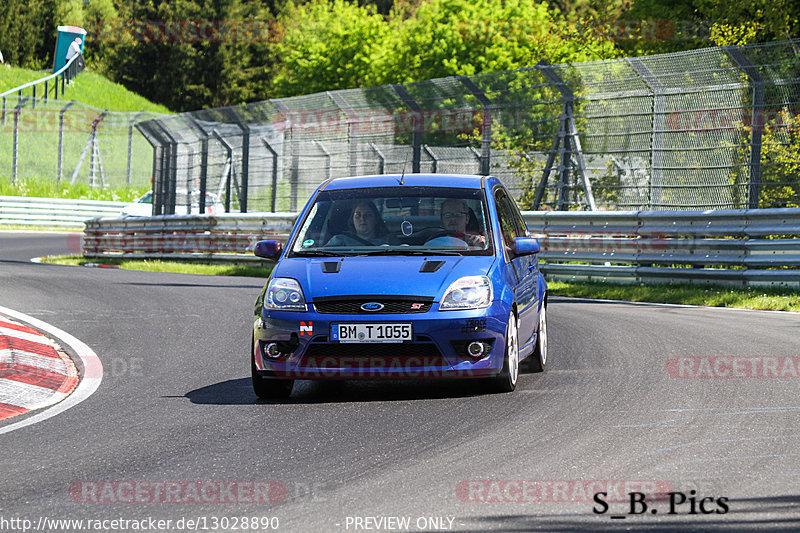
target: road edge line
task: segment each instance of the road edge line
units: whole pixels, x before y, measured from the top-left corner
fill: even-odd
[[[91,396],[98,388],[103,378],[103,366],[102,362],[95,352],[87,345],[72,335],[45,322],[20,312],[0,306],[0,313],[28,324],[45,333],[52,335],[68,346],[79,359],[82,366],[82,375],[80,381],[71,394],[61,401],[25,419],[0,428],[0,435],[35,424],[55,416],[80,403]]]

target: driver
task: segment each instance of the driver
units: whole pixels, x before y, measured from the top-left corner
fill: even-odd
[[[454,198],[450,198],[441,203],[440,214],[443,227],[448,231],[453,232],[457,238],[463,240],[470,246],[485,247],[486,243],[486,239],[484,235],[467,232],[466,228],[469,218],[469,209],[465,200]]]
[[[389,233],[375,205],[370,201],[364,200],[356,204],[348,220],[348,232],[334,236],[327,242],[325,246],[342,246],[371,244],[376,245],[389,245],[400,244],[400,241]]]

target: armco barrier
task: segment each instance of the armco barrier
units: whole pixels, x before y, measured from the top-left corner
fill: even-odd
[[[196,259],[201,258],[220,260],[255,261],[261,260],[250,253],[258,240],[271,238],[285,240],[293,227],[298,214],[288,213],[252,213],[246,214],[196,215],[175,216],[171,215],[90,220],[85,223],[83,252],[88,257],[100,257],[124,254],[134,257],[151,258]]]
[[[524,212],[526,224],[540,239],[542,247],[542,269],[550,279],[570,281],[608,281],[635,283],[709,283],[741,285],[774,285],[800,287],[800,229],[800,208],[781,209],[696,211],[567,212]]]
[[[677,282],[746,285],[775,285],[800,287],[800,209],[780,209],[666,212],[662,211],[598,212],[524,212],[523,216],[532,234],[540,239],[542,268],[549,280],[610,281],[633,283],[658,283]],[[138,257],[199,258],[257,260],[250,252],[256,241],[266,238],[286,239],[298,215],[290,213],[251,213],[210,216],[203,215],[94,220],[86,222],[84,254],[91,257],[125,254]]]
[[[122,202],[25,197],[9,196],[0,196],[0,226],[7,225],[29,225],[71,228],[83,228],[85,220],[101,217],[118,217],[126,204]]]

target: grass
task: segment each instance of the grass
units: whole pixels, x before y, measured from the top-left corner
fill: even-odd
[[[120,112],[149,111],[157,113],[170,113],[169,109],[162,105],[151,102],[145,98],[98,74],[87,70],[78,75],[67,88],[63,96],[59,93],[58,99],[66,101],[73,100],[100,109]],[[38,71],[23,68],[0,65],[0,93],[51,74],[52,70]],[[37,98],[43,98],[44,85],[37,86]],[[49,83],[50,98],[53,98],[53,83],[52,79]],[[23,93],[27,96],[32,95],[32,89],[28,89]]]
[[[607,283],[589,283],[550,281],[548,287],[551,295],[599,299],[691,305],[800,312],[800,291],[784,288],[733,288],[720,286],[679,284],[665,285],[622,285]],[[241,276],[268,278],[273,266],[245,264],[214,264],[182,261],[140,260],[129,260],[121,258],[87,258],[78,255],[46,257],[42,261],[46,263],[70,265],[103,264],[129,270],[215,275]]]
[[[266,278],[271,274],[272,266],[267,266],[244,263],[238,263],[214,264],[206,262],[181,261],[143,260],[132,260],[121,258],[87,258],[81,255],[71,255],[69,256],[50,256],[42,259],[43,263],[78,266],[106,265],[125,270],[210,275],[257,277]]]
[[[606,283],[571,282],[549,281],[548,286],[551,295],[587,298],[692,305],[800,312],[800,291],[787,288],[736,288],[712,285],[669,284],[661,285],[625,285]]]
[[[40,178],[19,179],[12,183],[11,178],[0,177],[0,196],[18,196],[33,197],[79,199],[131,202],[152,188],[148,186],[139,186],[108,188],[92,187],[88,184],[77,182],[71,186],[68,181],[63,181],[59,185],[54,179]]]
[[[73,233],[81,230],[80,228],[55,226],[37,225],[32,224],[28,225],[12,224],[2,224],[0,227],[0,232],[4,231],[11,232],[26,232],[30,231],[45,232],[62,232]]]
[[[89,141],[93,123],[101,116],[102,110],[109,110],[98,123],[96,139],[99,157],[95,162],[102,165],[104,174],[96,173],[95,178],[103,188],[149,185],[153,168],[153,149],[147,140],[135,128],[131,130],[131,121],[151,119],[169,111],[166,107],[153,103],[92,71],[84,71],[74,79],[64,95],[55,100],[42,101],[44,85],[37,86],[37,102],[26,101],[16,117],[13,109],[19,104],[16,95],[6,97],[5,111],[0,122],[0,176],[9,180],[13,174],[13,163],[16,156],[17,179],[36,179],[67,182],[73,181],[86,184],[90,182],[90,169],[93,159]],[[46,75],[47,71],[36,71],[14,67],[0,66],[0,92]],[[63,148],[59,176],[59,145]],[[26,89],[23,96],[30,97],[33,89]],[[52,95],[54,86],[51,82],[49,89]],[[17,127],[15,153],[15,122]],[[129,145],[131,152],[130,162],[128,158]],[[73,100],[79,103],[68,104]]]

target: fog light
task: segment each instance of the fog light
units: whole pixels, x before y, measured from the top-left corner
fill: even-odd
[[[272,358],[277,358],[281,356],[281,353],[277,344],[278,343],[269,343],[266,347],[266,355]]]
[[[482,357],[485,351],[485,347],[483,343],[474,341],[468,345],[467,349],[468,355],[474,358],[478,358]]]

